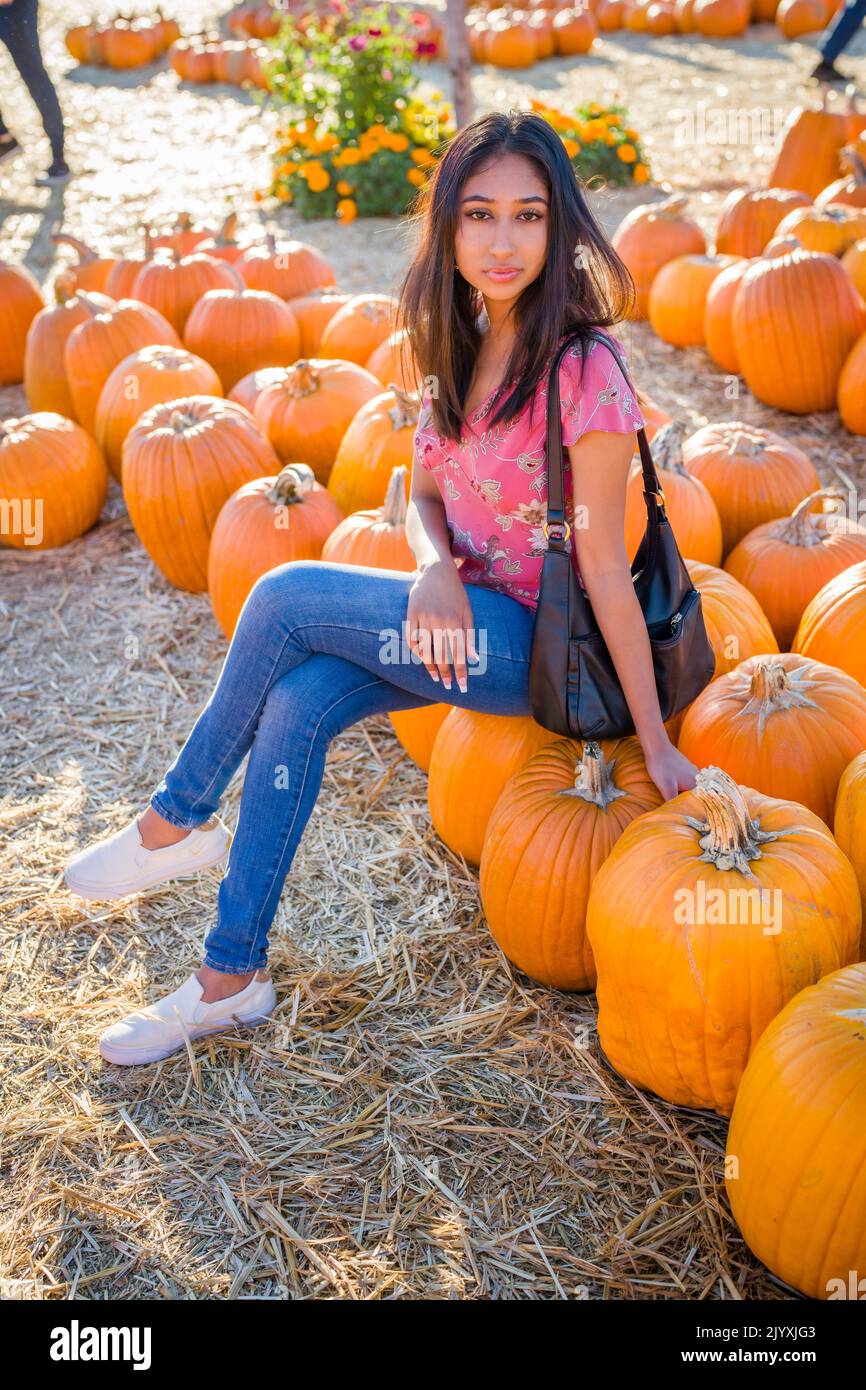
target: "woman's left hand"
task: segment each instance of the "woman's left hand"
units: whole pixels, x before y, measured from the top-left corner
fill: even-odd
[[[680,792],[694,788],[698,767],[683,755],[672,743],[668,742],[665,747],[644,756],[650,776],[666,801],[672,799]]]

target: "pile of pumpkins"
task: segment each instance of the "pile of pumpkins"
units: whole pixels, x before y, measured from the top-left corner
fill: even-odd
[[[153,62],[163,55],[181,36],[180,26],[175,19],[166,17],[158,8],[152,17],[119,14],[112,19],[105,17],[94,18],[75,25],[67,31],[65,38],[67,50],[78,63],[109,67],[120,70],[134,69]]]
[[[866,979],[863,926],[866,897],[866,528],[820,479],[809,456],[784,436],[734,420],[692,431],[641,398],[668,515],[698,591],[716,659],[714,680],[666,726],[681,751],[701,769],[695,788],[663,803],[636,737],[591,744],[559,737],[528,718],[480,714],[440,701],[390,715],[398,738],[427,776],[431,820],[448,849],[476,867],[489,928],[512,965],[549,987],[597,992],[599,1041],[609,1063],[627,1080],[670,1101],[732,1116],[726,1177],[733,1211],[749,1244],[777,1275],[819,1298],[866,1258]],[[421,395],[389,295],[341,293],[328,261],[309,243],[239,244],[233,225],[196,229],[188,216],[164,232],[149,232],[141,257],[103,258],[76,243],[79,263],[57,278],[58,304],[49,308],[21,267],[0,268],[0,381],[23,379],[32,413],[0,428],[0,495],[45,501],[44,547],[64,544],[97,521],[111,473],[119,479],[136,535],[169,583],[205,593],[227,638],[257,577],[297,558],[414,570],[404,526]],[[627,543],[633,555],[644,523],[638,462],[628,484]]]
[[[636,208],[621,221],[612,242],[635,279],[637,294],[633,318],[647,319],[660,338],[677,347],[702,346],[725,373],[741,376],[757,399],[780,410],[801,414],[837,409],[850,433],[866,435],[866,114],[798,111],[790,119],[767,187],[733,190],[723,206],[711,253],[702,229],[689,214],[688,200],[680,195]]]

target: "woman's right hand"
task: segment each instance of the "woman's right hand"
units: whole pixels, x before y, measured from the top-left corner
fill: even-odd
[[[459,689],[465,694],[467,687],[466,656],[475,661],[479,660],[475,642],[472,611],[466,590],[453,559],[437,561],[419,573],[409,593],[406,619],[409,647],[418,654],[433,680],[441,679],[446,690],[451,688],[451,659]]]

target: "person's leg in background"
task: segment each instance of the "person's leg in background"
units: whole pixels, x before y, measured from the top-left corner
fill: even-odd
[[[13,0],[7,5],[0,0],[0,39],[5,45],[39,112],[52,152],[52,163],[46,175],[36,180],[40,185],[64,182],[70,173],[64,157],[64,129],[62,112],[55,88],[44,66],[38,36],[38,0]],[[6,128],[0,115],[0,160],[18,150],[18,143]]]
[[[821,60],[810,76],[818,80],[837,81],[848,81],[834,66],[835,61],[854,37],[866,17],[866,0],[849,0],[846,4],[838,11],[819,46]]]

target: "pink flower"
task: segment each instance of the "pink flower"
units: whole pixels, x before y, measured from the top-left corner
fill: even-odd
[[[392,80],[393,74],[391,70],[384,67],[381,72],[382,79],[387,82]]]
[[[367,41],[366,37],[362,35],[355,35],[350,38],[349,43],[350,48],[356,51],[362,51],[366,48]]]
[[[368,28],[367,34],[372,37],[378,37],[382,35],[382,30],[379,28]]]

